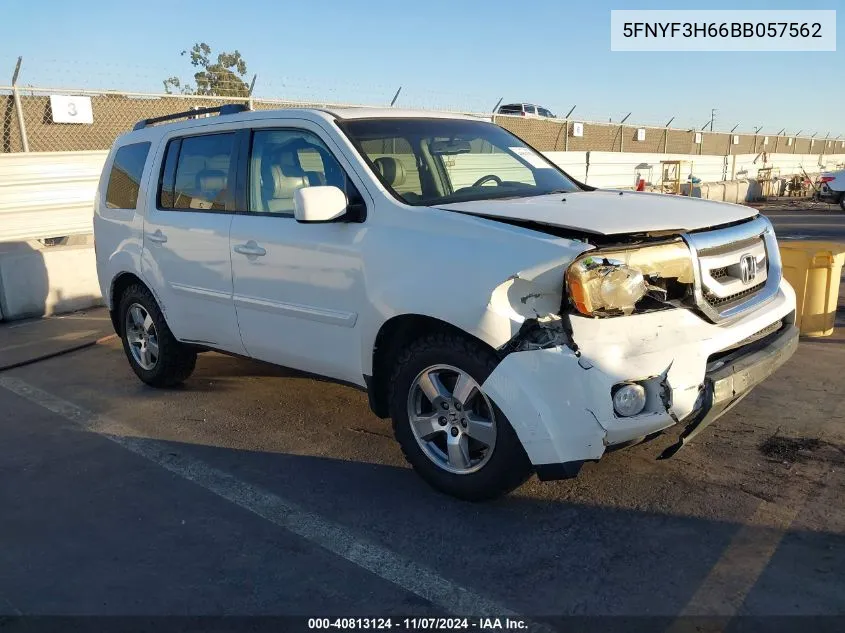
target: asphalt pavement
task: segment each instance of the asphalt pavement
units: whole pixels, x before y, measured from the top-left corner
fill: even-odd
[[[771,219],[774,225],[779,239],[825,240],[837,241],[845,243],[845,213],[839,206],[802,200],[791,200],[787,198],[754,206],[762,213]]]

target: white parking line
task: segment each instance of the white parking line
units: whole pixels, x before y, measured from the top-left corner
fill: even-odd
[[[0,375],[0,386],[88,430],[99,434],[126,449],[211,492],[228,501],[261,517],[426,600],[449,613],[470,616],[518,617],[516,613],[447,579],[430,569],[397,554],[385,547],[356,535],[351,531],[262,488],[248,484],[198,459],[173,452],[173,446],[154,440],[137,437],[137,432],[123,423],[97,414],[39,389],[17,378]]]

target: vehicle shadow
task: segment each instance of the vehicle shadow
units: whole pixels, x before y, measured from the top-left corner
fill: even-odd
[[[360,389],[356,386],[329,378],[249,358],[232,356],[222,353],[211,351],[200,353],[197,370],[188,381],[164,390],[182,392],[217,392],[242,388],[239,378],[260,378],[264,377],[305,380],[331,384],[338,384]],[[139,394],[146,393],[153,395],[162,391],[158,388],[152,388],[139,383],[137,389]]]
[[[430,489],[410,469],[327,457],[273,453],[167,442],[168,451],[193,457],[318,516],[431,569],[453,581],[525,613],[541,615],[674,615],[690,609],[726,608],[718,599],[707,595],[707,588],[721,589],[712,577],[714,570],[743,578],[748,591],[736,606],[741,614],[839,614],[844,606],[845,582],[834,570],[845,568],[845,535],[792,528],[784,531],[765,525],[757,527],[703,517],[608,506],[607,501],[631,491],[624,481],[611,486],[604,501],[579,494],[579,481],[544,484],[566,498],[546,500],[516,493],[493,502],[474,504],[456,500]],[[774,545],[759,569],[742,557],[750,552],[740,549],[731,557],[736,541]]]

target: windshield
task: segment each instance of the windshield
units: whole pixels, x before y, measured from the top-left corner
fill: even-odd
[[[431,205],[499,198],[537,196],[551,193],[579,191],[579,187],[551,162],[503,128],[488,122],[456,119],[387,118],[339,121],[339,125],[349,137],[386,187],[396,196],[411,205]]]

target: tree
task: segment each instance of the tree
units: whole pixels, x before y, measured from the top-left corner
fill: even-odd
[[[175,91],[185,94],[193,94],[207,96],[221,96],[244,97],[249,96],[249,88],[244,79],[247,72],[247,64],[237,49],[232,53],[222,52],[216,56],[216,62],[212,62],[212,51],[210,46],[204,42],[194,44],[190,51],[182,50],[181,56],[190,55],[191,65],[201,70],[194,74],[195,88],[189,84],[183,84],[178,77],[173,76],[163,81],[165,92],[170,95]]]

